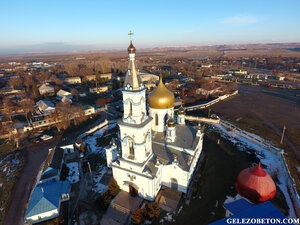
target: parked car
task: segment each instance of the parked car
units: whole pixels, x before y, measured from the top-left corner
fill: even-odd
[[[53,136],[47,135],[42,135],[40,138],[40,139],[45,141],[49,140],[53,138]]]

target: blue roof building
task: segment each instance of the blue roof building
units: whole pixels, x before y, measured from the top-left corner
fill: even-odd
[[[235,202],[223,205],[225,206],[223,207],[232,212],[236,212],[234,213],[235,214],[220,220],[210,224],[213,225],[221,225],[233,223],[240,224],[245,224],[248,222],[242,220],[252,220],[250,219],[256,220],[256,224],[279,224],[287,217],[279,210],[269,201],[260,204],[255,206],[247,201],[242,201],[238,200]]]
[[[231,216],[231,215],[239,213],[254,206],[254,204],[250,202],[243,198],[240,199],[229,203],[224,204],[224,206],[223,206],[226,210],[226,217]]]
[[[64,149],[63,149],[59,147],[55,147],[55,149],[50,153],[48,157],[51,157],[51,161],[45,165],[44,170],[41,177],[40,182],[55,181],[59,181],[63,162],[64,162]]]
[[[70,185],[69,181],[61,181],[57,182],[51,181],[46,182],[38,184],[35,188],[32,194],[25,216],[25,220],[30,221],[34,224],[40,222],[58,217],[59,215],[61,202],[69,200]]]

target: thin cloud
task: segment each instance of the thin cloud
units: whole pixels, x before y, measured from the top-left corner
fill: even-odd
[[[259,19],[257,17],[250,15],[243,14],[239,14],[228,18],[226,18],[220,21],[221,24],[228,25],[244,25],[253,24],[259,22]]]

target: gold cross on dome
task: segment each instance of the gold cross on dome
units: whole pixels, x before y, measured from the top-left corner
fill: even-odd
[[[133,34],[131,30],[128,34],[129,36],[130,34],[130,41],[132,41],[132,36],[134,33]]]

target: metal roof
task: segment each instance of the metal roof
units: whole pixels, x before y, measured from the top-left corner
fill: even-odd
[[[224,204],[224,208],[231,212],[233,214],[235,214],[241,212],[250,208],[254,206],[255,205],[243,198],[240,199],[229,203]]]
[[[283,219],[287,217],[269,201],[268,201],[255,206],[254,206],[239,213],[235,214],[231,216],[215,222],[210,224],[217,225],[229,224],[226,222],[228,219],[229,218],[235,219],[250,218],[264,218]]]
[[[26,218],[46,212],[60,208],[59,207],[60,197],[65,194],[69,194],[70,190],[70,185],[69,181],[63,181],[57,182],[49,181],[47,182],[38,184],[35,188],[30,199],[30,201],[26,212],[25,217]]]

